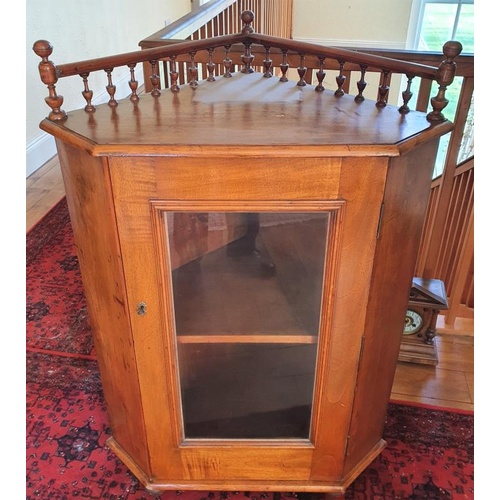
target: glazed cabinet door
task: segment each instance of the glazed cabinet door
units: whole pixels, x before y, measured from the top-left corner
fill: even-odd
[[[331,159],[214,160],[190,158],[112,158],[109,163],[123,264],[153,482],[164,487],[209,486],[222,481],[226,487],[248,487],[254,481],[267,481],[270,485],[306,481],[316,486],[339,481],[348,437],[348,428],[362,338],[363,310],[370,277],[383,182],[382,175],[369,186],[362,174],[365,168],[383,171],[377,163]],[[342,174],[347,169],[358,175],[357,196]]]

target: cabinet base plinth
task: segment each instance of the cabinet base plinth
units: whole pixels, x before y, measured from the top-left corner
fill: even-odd
[[[165,491],[203,491],[207,490],[226,491],[252,491],[275,492],[291,491],[297,493],[324,493],[327,499],[345,494],[347,488],[380,453],[386,447],[386,443],[382,438],[373,448],[342,480],[334,483],[322,481],[285,481],[251,480],[232,480],[228,478],[223,480],[193,480],[187,481],[183,480],[166,482],[150,479],[147,475],[121,447],[111,436],[106,443],[109,447],[136,477],[151,495],[156,496]]]
[[[163,493],[163,491],[161,490],[155,490],[146,488],[147,493],[151,495],[153,497],[160,497]]]
[[[422,364],[431,365],[438,365],[438,356],[436,347],[434,343],[428,344],[418,337],[414,338],[407,338],[405,337],[401,343],[400,352],[399,351],[398,361]]]

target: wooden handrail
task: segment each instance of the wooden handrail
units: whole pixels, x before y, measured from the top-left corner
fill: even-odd
[[[212,48],[241,43],[244,38],[241,34],[220,36],[212,39],[179,42],[178,44],[163,47],[153,48],[109,56],[76,62],[63,64],[56,66],[56,76],[60,78],[98,71],[145,62],[154,60],[167,59],[171,57]],[[45,41],[35,42],[34,51],[39,55],[37,51],[40,43]]]
[[[215,37],[208,39],[189,41],[172,41],[169,45],[81,61],[57,65],[55,71],[57,78],[67,77],[77,75],[145,62],[153,60],[168,59],[173,56],[215,48],[238,44],[255,43],[264,46],[268,45],[278,49],[292,51],[297,54],[301,53],[343,61],[359,65],[366,65],[368,70],[384,70],[425,78],[436,79],[439,68],[434,66],[419,64],[366,53],[355,50],[327,47],[310,43],[257,34],[235,34]],[[34,43],[33,49],[38,56],[43,57],[42,51],[50,57],[53,48],[49,41],[40,40]],[[448,57],[456,57],[452,55],[444,54]]]
[[[323,57],[346,62],[358,65],[366,65],[368,70],[388,70],[392,72],[432,79],[436,79],[438,67],[413,63],[381,56],[371,54],[364,52],[334,47],[327,47],[306,42],[291,40],[286,40],[281,38],[258,34],[253,34],[248,36],[253,42],[263,46],[267,45],[284,50],[293,51],[298,54],[313,54],[317,57]]]
[[[442,58],[442,53],[437,51],[419,51],[404,49],[380,49],[353,47],[344,47],[353,51],[359,51],[365,53],[394,59],[403,60],[410,63],[414,63],[426,66],[434,66],[438,65]],[[474,54],[468,53],[462,53],[453,59],[457,65],[455,76],[474,77]]]

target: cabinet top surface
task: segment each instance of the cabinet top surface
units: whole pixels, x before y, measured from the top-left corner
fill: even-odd
[[[177,94],[167,89],[158,97],[142,94],[138,103],[123,98],[115,108],[103,103],[92,114],[82,110],[70,111],[66,120],[56,123],[45,119],[41,124],[41,128],[62,140],[84,148],[95,155],[150,154],[163,154],[205,150],[247,153],[251,150],[264,152],[279,148],[281,152],[287,150],[291,153],[308,150],[312,154],[376,154],[392,156],[400,154],[401,144],[418,135],[418,142],[424,142],[433,137],[442,135],[451,129],[450,121],[431,126],[424,113],[413,111],[405,115],[399,113],[397,107],[389,105],[379,109],[371,99],[357,103],[352,95],[335,96],[332,90],[315,91],[314,86],[299,87],[294,81],[280,82],[278,77],[264,78],[262,73],[235,73],[232,78],[218,77],[215,82],[201,81],[195,89],[185,84]]]

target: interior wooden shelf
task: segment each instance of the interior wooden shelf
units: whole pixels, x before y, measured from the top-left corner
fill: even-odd
[[[318,337],[313,335],[288,335],[284,334],[276,335],[268,335],[264,334],[254,335],[177,335],[177,342],[183,344],[190,344],[203,343],[212,344],[221,343],[248,344],[252,343],[255,344],[316,344],[318,340]]]

